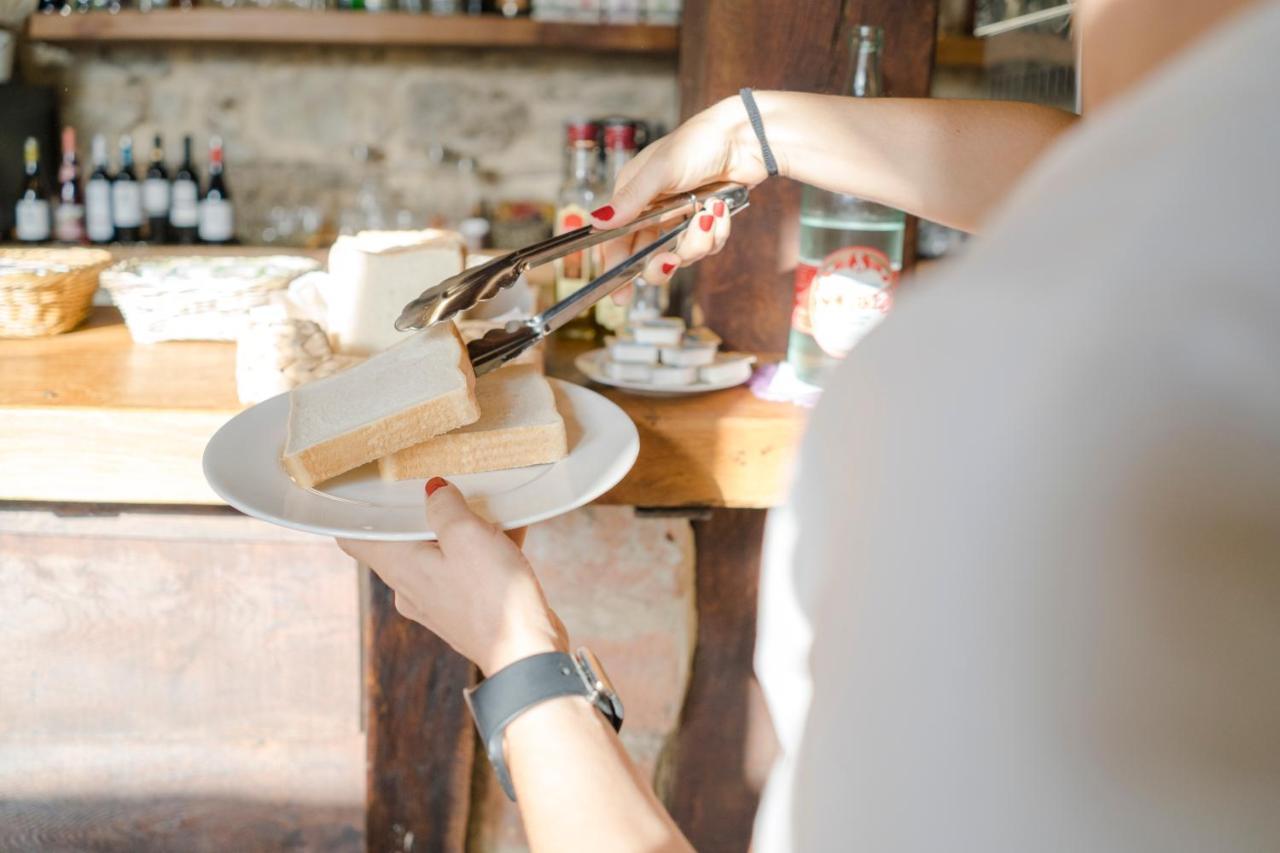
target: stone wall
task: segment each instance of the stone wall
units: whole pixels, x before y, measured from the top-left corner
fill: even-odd
[[[560,180],[563,121],[570,116],[624,114],[672,125],[677,116],[678,97],[675,58],[556,53],[522,50],[457,50],[252,46],[58,47],[33,44],[22,61],[25,78],[59,87],[63,120],[78,128],[84,158],[91,133],[104,132],[113,143],[123,133],[134,134],[140,158],[145,159],[153,132],[164,134],[170,163],[178,161],[181,134],[194,133],[200,163],[210,134],[224,136],[229,183],[239,202],[241,240],[259,243],[264,214],[273,206],[319,205],[333,218],[352,205],[364,173],[351,153],[358,144],[376,147],[386,158],[366,168],[387,196],[387,208],[413,216],[414,224],[432,215],[456,216],[478,194],[489,201],[516,198],[553,199]],[[475,161],[480,177],[474,184],[460,178],[456,165],[432,165],[429,154],[434,144]]]

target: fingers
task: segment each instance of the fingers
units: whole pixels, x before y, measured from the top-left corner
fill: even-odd
[[[522,548],[525,541],[528,529],[527,527],[521,527],[504,531],[507,538],[511,540],[518,548]]]
[[[720,253],[727,241],[731,231],[731,218],[727,204],[721,200],[715,200],[708,203],[707,208],[715,219],[712,230],[713,242],[711,254]]]
[[[664,251],[649,259],[642,274],[646,282],[656,285],[660,285],[669,281],[682,264],[682,257],[673,251]]]
[[[609,203],[591,212],[592,224],[600,228],[614,228],[629,223],[656,198],[663,194],[670,182],[668,158],[656,157],[648,149],[629,164],[630,172],[626,169],[619,175],[618,186]]]
[[[432,478],[427,484],[426,516],[429,527],[436,533],[440,547],[445,554],[461,557],[485,557],[477,551],[503,545],[511,548],[510,542],[500,535],[494,526],[472,511],[457,487],[440,478]]]
[[[656,240],[660,234],[660,230],[655,227],[647,227],[639,230],[633,234],[608,241],[601,245],[605,269],[610,269],[622,262],[636,250]]]
[[[621,306],[625,306],[629,305],[633,296],[633,292],[634,288],[631,284],[627,284],[610,295],[611,300],[617,305]]]

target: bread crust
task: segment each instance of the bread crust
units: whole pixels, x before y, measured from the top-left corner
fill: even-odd
[[[424,442],[398,451],[379,460],[380,475],[386,480],[397,480],[476,473],[522,467],[558,461],[567,455],[567,438],[563,418],[555,422],[476,433],[449,433],[436,436]]]

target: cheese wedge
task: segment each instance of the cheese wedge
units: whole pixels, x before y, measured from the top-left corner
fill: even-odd
[[[426,289],[463,270],[464,250],[461,237],[454,232],[437,230],[417,231],[364,231],[352,236],[340,236],[330,250],[328,261],[329,279],[323,295],[327,305],[327,327],[336,352],[366,356],[402,341],[409,333],[396,331],[394,323],[404,305]]]
[[[535,365],[511,365],[481,376],[475,385],[481,413],[480,418],[473,423],[379,459],[379,469],[384,479],[395,480],[485,472],[553,462],[565,457],[568,451],[565,422],[557,410],[553,389]]]
[[[481,416],[475,390],[476,380],[462,340],[454,324],[447,321],[417,333],[389,349],[335,375],[299,386],[291,391],[287,441],[281,459],[287,471],[300,486],[309,487],[428,438],[476,421]]]

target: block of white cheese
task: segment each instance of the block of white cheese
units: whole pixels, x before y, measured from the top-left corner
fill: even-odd
[[[661,360],[663,364],[682,367],[697,367],[712,364],[715,360],[717,349],[716,344],[701,344],[687,345],[680,347],[663,347],[660,351]]]
[[[642,321],[631,326],[630,330],[632,338],[638,343],[662,346],[678,346],[681,342],[685,329],[685,323],[679,318],[661,317]]]
[[[636,382],[646,383],[650,381],[654,368],[649,365],[612,361],[607,361],[606,366],[606,371],[609,378],[615,381]]]
[[[430,287],[462,271],[464,262],[463,239],[455,232],[430,229],[421,231],[364,231],[352,236],[339,236],[329,253],[329,278],[323,294],[326,303],[327,329],[335,350],[345,354],[366,355],[383,350],[405,338],[409,333],[395,331],[394,324],[404,305]]]
[[[751,375],[753,365],[756,359],[753,355],[741,353],[720,353],[713,364],[697,368],[700,382],[711,384],[739,384],[746,381]]]
[[[698,378],[698,368],[689,366],[658,365],[653,367],[650,381],[652,385],[671,386],[685,386],[693,384]]]
[[[619,337],[607,337],[606,342],[610,359],[616,362],[653,365],[658,362],[658,349],[655,345],[638,343],[627,338]]]

